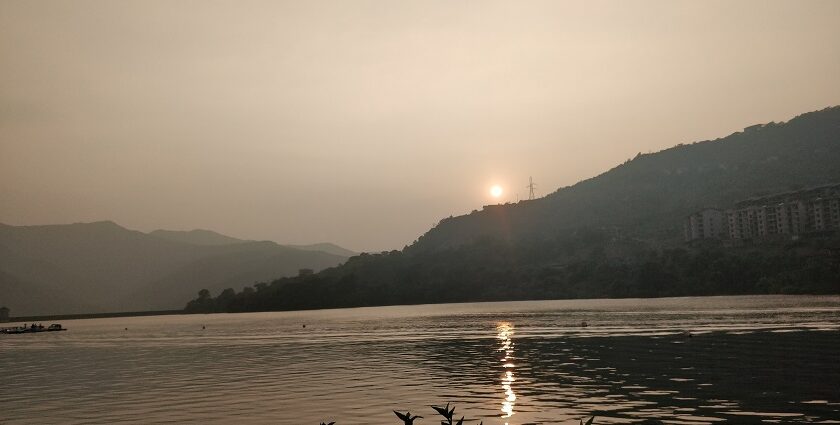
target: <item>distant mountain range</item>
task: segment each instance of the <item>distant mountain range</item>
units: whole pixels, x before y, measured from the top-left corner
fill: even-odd
[[[840,238],[834,233],[813,240],[728,248],[713,243],[687,247],[682,241],[682,222],[685,216],[703,207],[726,207],[750,197],[840,181],[840,107],[833,107],[801,115],[787,122],[755,125],[721,139],[676,146],[654,154],[640,154],[601,175],[558,190],[544,198],[510,204],[487,206],[468,215],[446,218],[403,251],[352,257],[344,264],[312,276],[283,278],[234,295],[192,300],[190,311],[245,311],[491,300],[597,297],[637,297],[761,293],[840,293]]]
[[[244,243],[248,241],[227,236],[213,231],[201,229],[197,229],[189,231],[178,231],[158,229],[148,233],[152,236],[163,239],[195,245],[208,246],[217,246]]]
[[[14,226],[0,224],[0,304],[9,307],[14,315],[55,314],[178,309],[202,288],[217,292],[227,288],[237,288],[282,276],[295,276],[302,267],[318,270],[343,263],[353,252],[331,244],[321,244],[298,247],[283,246],[270,241],[245,241],[207,230],[179,231],[157,230],[148,234],[126,229],[110,221],[64,225]]]
[[[199,229],[188,231],[159,230],[149,232],[149,235],[164,239],[197,245],[213,246],[244,243],[255,241],[239,239],[217,233],[209,230]],[[319,251],[343,257],[350,257],[358,254],[358,253],[331,243],[318,243],[305,245],[284,244],[283,246],[305,251]]]

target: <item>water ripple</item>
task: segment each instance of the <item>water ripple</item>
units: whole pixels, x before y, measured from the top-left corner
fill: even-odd
[[[688,424],[713,423],[818,422],[840,417],[840,371],[835,360],[840,344],[840,297],[719,297],[660,300],[600,300],[469,304],[228,315],[166,316],[65,321],[70,331],[52,334],[0,335],[0,424],[113,424],[211,423],[295,424],[337,420],[341,424],[393,423],[392,409],[432,414],[429,404],[455,403],[459,413],[493,424],[575,423],[583,416],[597,414],[597,423],[638,423],[649,419]]]

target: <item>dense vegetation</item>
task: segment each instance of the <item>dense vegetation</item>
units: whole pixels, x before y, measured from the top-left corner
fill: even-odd
[[[560,190],[542,199],[489,207],[465,216],[446,219],[405,250],[355,256],[344,264],[314,275],[280,279],[245,288],[241,293],[229,288],[214,298],[206,291],[186,306],[192,312],[278,310],[444,302],[603,297],[641,297],[781,293],[840,293],[840,244],[835,234],[811,235],[798,241],[778,240],[731,246],[721,243],[683,244],[681,228],[684,215],[706,206],[726,207],[743,198],[801,187],[840,181],[840,106],[802,115],[786,123],[757,126],[722,139],[679,146],[654,154],[642,155],[597,177]]]
[[[188,312],[230,312],[307,309],[426,303],[543,299],[647,297],[752,294],[840,293],[840,240],[836,237],[821,237],[796,241],[727,248],[714,243],[690,247],[652,249],[636,242],[606,239],[600,232],[580,232],[564,241],[521,244],[489,239],[449,250],[411,254],[398,251],[353,257],[344,265],[313,275],[279,279],[269,283],[261,283],[237,293],[230,288],[213,298],[207,290],[186,306]]]

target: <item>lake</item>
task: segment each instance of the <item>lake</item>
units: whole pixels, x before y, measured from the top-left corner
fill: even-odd
[[[423,415],[415,425],[440,423],[430,405],[455,404],[457,418],[466,414],[469,424],[577,423],[582,416],[597,415],[595,423],[755,423],[840,422],[840,296],[745,296],[656,299],[576,300],[399,306],[296,312],[164,316],[74,320],[61,322],[70,331],[0,336],[0,424],[112,424],[116,423],[315,424],[336,420],[337,424],[400,424],[392,409]]]

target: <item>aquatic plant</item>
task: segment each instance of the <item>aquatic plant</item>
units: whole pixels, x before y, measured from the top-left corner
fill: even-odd
[[[455,408],[449,409],[449,403],[445,407],[431,406],[435,410],[448,421],[446,422],[441,421],[441,425],[452,425],[453,421],[454,412]],[[464,418],[462,417],[458,424],[461,424]]]
[[[413,416],[413,418],[408,410],[405,414],[399,413],[401,412],[394,411],[395,414],[402,420],[403,420],[405,425],[413,425],[414,420],[420,418],[424,418],[421,416]]]
[[[453,420],[455,408],[453,407],[449,410],[449,403],[444,407],[430,406],[435,410],[442,416],[447,420],[445,421],[441,421],[441,425],[453,425]],[[466,417],[462,416],[455,425],[462,425],[465,418]],[[483,425],[483,421],[479,424]]]
[[[450,403],[447,403],[447,405],[443,407],[431,405],[431,407],[440,415],[444,417],[445,421],[441,421],[441,425],[463,425],[466,416],[462,416],[457,422],[454,422],[454,413],[455,409],[454,405],[450,410]],[[397,417],[398,417],[403,421],[405,425],[413,425],[414,420],[424,418],[421,416],[412,416],[409,411],[403,414],[397,411],[393,411]],[[593,416],[584,423],[583,419],[580,420],[580,425],[593,425],[595,416]],[[330,422],[327,424],[321,421],[320,425],[334,425],[336,422]],[[479,425],[483,425],[483,421],[481,421]]]

